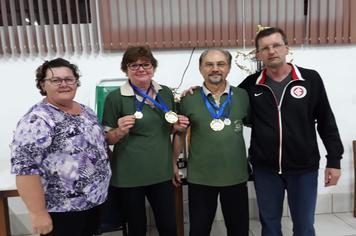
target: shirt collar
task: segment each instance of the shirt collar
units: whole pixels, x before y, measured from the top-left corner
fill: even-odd
[[[124,96],[134,96],[135,94],[135,93],[129,82],[129,80],[128,80],[121,86],[120,87],[121,95]],[[157,92],[163,88],[157,83],[158,82],[153,81],[152,80],[152,84],[155,91]]]
[[[204,94],[207,96],[210,94],[212,94],[205,85],[204,82],[202,86]],[[226,86],[224,92],[221,94],[228,94],[230,90],[230,85],[228,81],[226,81]]]

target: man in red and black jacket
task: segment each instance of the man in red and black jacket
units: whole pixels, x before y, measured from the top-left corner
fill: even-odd
[[[239,86],[247,91],[249,95],[252,114],[251,119],[252,125],[251,142],[249,152],[250,160],[254,170],[256,194],[259,207],[263,236],[276,236],[282,235],[281,228],[281,221],[285,191],[287,191],[288,201],[293,223],[293,229],[294,235],[303,236],[315,236],[314,225],[314,218],[317,194],[317,185],[320,156],[318,148],[316,129],[318,131],[327,151],[327,164],[325,170],[325,186],[336,185],[340,176],[340,162],[343,152],[343,148],[334,116],[329,103],[321,77],[316,71],[299,67],[286,62],[288,51],[287,40],[284,32],[278,28],[267,28],[258,33],[255,40],[256,52],[256,57],[263,62],[264,68],[263,70],[247,77]]]

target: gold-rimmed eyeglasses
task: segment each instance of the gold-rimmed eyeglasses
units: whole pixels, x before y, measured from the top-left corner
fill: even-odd
[[[215,63],[211,62],[206,62],[204,65],[204,67],[210,69],[214,68],[214,66],[218,67],[219,68],[223,68],[227,66],[228,64],[225,62],[222,61],[220,62]]]

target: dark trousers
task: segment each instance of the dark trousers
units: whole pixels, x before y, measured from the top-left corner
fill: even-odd
[[[71,212],[51,212],[49,213],[52,219],[53,225],[53,231],[45,236],[93,236],[97,229],[99,225],[99,207],[95,207],[88,210],[83,211]]]
[[[175,236],[177,232],[174,196],[174,187],[171,181],[169,181],[147,186],[128,188],[118,188],[121,194],[122,200],[122,208],[124,209],[128,224],[128,232],[129,236],[145,236],[146,234],[147,221],[146,216],[145,197],[146,197],[152,208],[155,220],[155,223],[160,236]]]
[[[318,171],[314,171],[301,174],[280,175],[275,173],[254,169],[256,193],[262,227],[262,236],[282,236],[281,225],[281,221],[283,209],[283,203],[286,190],[287,192],[288,203],[293,223],[293,236],[315,236],[314,223],[314,218],[317,195],[317,191]]]
[[[106,201],[101,205],[100,210],[101,219],[100,220],[100,227],[97,234],[115,231],[123,229],[121,230],[125,231],[126,229],[126,217],[123,210],[122,210],[120,205],[121,201],[121,194],[118,188],[111,186],[109,186],[108,195],[108,197]]]
[[[246,181],[245,183],[224,187],[216,187],[194,184],[189,183],[188,186],[189,206],[190,228],[189,236],[210,236],[211,227],[216,213],[218,196],[220,193],[220,201],[228,236],[248,236],[249,225],[248,195]]]

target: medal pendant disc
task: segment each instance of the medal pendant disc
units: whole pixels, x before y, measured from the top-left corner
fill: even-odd
[[[143,117],[143,113],[141,111],[137,111],[134,113],[134,117],[137,119],[142,119]]]
[[[165,117],[166,121],[172,124],[176,123],[178,120],[178,116],[175,112],[171,111],[165,113]]]
[[[231,120],[229,118],[225,118],[224,120],[224,124],[228,126],[231,125]]]
[[[212,130],[217,131],[221,131],[224,127],[225,126],[224,122],[220,119],[215,119],[211,121],[210,126]]]

